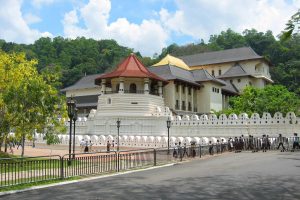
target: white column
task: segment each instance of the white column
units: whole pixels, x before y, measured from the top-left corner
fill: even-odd
[[[101,93],[104,94],[106,90],[106,79],[102,79],[101,82]]]
[[[162,82],[160,80],[158,83],[159,89],[158,87],[159,96],[162,96]]]
[[[182,86],[183,85],[179,84],[179,110],[182,110],[182,95],[181,97],[182,93]]]
[[[185,110],[188,111],[188,87],[186,84],[185,89],[185,107],[186,105]]]
[[[191,91],[191,102],[192,112],[194,112],[194,89],[192,86]]]
[[[225,105],[226,103],[226,108],[228,108],[229,104],[229,96],[225,96],[225,103],[226,101]]]
[[[124,94],[124,80],[125,79],[121,78],[118,80],[120,81],[119,84],[119,89],[118,93],[123,94]]]
[[[149,94],[149,78],[145,78],[144,81],[144,94]]]
[[[225,109],[226,105],[225,104],[225,96],[226,95],[222,94],[222,109]]]

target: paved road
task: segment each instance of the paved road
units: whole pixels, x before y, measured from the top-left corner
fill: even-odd
[[[128,199],[132,200],[145,199],[178,199],[182,200],[189,199],[236,199],[240,200],[249,199],[262,199],[267,200],[282,199],[286,200],[291,199],[300,199],[300,152],[290,153],[271,152],[265,153],[246,153],[229,154],[180,164],[174,166],[161,168],[99,179],[77,183],[14,194],[0,197],[6,200],[14,199],[28,199],[32,200],[41,199],[59,199],[70,200],[80,199],[89,200]]]

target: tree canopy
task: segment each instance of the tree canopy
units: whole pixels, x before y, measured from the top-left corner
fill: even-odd
[[[1,128],[0,132],[2,136],[2,142],[6,142],[6,139],[10,130],[14,130],[17,138],[22,139],[22,156],[24,153],[24,141],[26,137],[30,139],[35,131],[36,130],[43,130],[48,127],[59,128],[63,124],[58,119],[65,116],[65,107],[64,98],[59,95],[58,91],[55,87],[58,83],[58,74],[46,70],[42,73],[39,73],[36,68],[37,62],[36,60],[27,60],[25,54],[17,53],[7,54],[3,52],[0,52],[0,85],[1,121]]]
[[[264,88],[260,89],[249,86],[245,88],[240,96],[230,98],[230,109],[223,112],[227,113],[235,113],[239,114],[240,113],[245,112],[250,115],[253,113],[258,113],[262,116],[263,112],[268,112],[273,115],[277,112],[281,112],[285,114],[291,111],[299,115],[300,105],[300,101],[296,94],[287,90],[287,88],[281,85],[269,85]]]
[[[119,45],[115,40],[100,40],[88,39],[81,37],[74,39],[68,39],[61,37],[52,38],[41,38],[29,45],[12,43],[0,39],[0,49],[8,53],[17,52],[25,52],[27,60],[35,59],[39,61],[37,65],[38,71],[42,71],[46,68],[54,68],[61,73],[60,80],[61,84],[58,88],[70,86],[86,74],[86,75],[98,73],[103,73],[111,70],[124,58],[134,51],[133,49]],[[292,35],[290,39],[285,41],[277,39],[271,31],[261,32],[254,29],[245,29],[241,34],[229,29],[210,37],[209,41],[206,43],[202,39],[198,42],[185,45],[172,44],[162,49],[161,54],[155,54],[153,58],[147,57],[143,57],[139,52],[135,52],[136,54],[146,66],[150,66],[168,54],[175,56],[180,56],[219,50],[229,49],[246,46],[253,48],[255,52],[264,57],[272,63],[270,70],[272,78],[276,84],[280,84],[286,86],[289,90],[294,92],[300,96],[300,69],[299,65],[300,55],[300,34],[296,32]],[[299,19],[294,17],[293,19]]]
[[[281,33],[280,37],[282,40],[286,40],[292,37],[291,36],[294,32],[299,33],[300,29],[300,8],[295,14],[291,16],[291,19],[287,22],[285,30]]]

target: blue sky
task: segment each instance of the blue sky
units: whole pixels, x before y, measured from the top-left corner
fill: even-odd
[[[272,30],[276,36],[280,33],[290,16],[300,8],[300,0],[187,0],[8,0],[0,0],[1,5],[0,10],[0,38],[9,41],[21,43],[32,43],[40,37],[45,36],[52,37],[61,36],[71,38],[75,38],[79,36],[97,39],[115,39],[119,44],[127,46],[141,52],[144,55],[151,56],[155,53],[160,53],[162,48],[172,43],[185,44],[193,42],[197,42],[202,38],[207,41],[210,35],[219,33],[223,30],[230,28],[238,32],[241,32],[246,29],[254,28],[260,31]]]

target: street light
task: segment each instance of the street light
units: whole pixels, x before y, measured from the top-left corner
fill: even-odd
[[[72,139],[71,141],[72,135],[72,120],[74,116],[76,103],[75,102],[73,99],[73,97],[70,97],[72,98],[67,101],[67,106],[68,116],[70,120],[70,125],[69,140],[69,156],[68,165],[71,165],[71,143]]]
[[[169,130],[171,126],[171,121],[169,117],[168,118],[167,122],[168,134],[168,155],[170,153],[169,150],[169,143],[170,145],[169,136]]]
[[[73,120],[74,124],[73,137],[73,159],[75,159],[75,132],[76,122],[78,118],[78,110],[75,106]]]
[[[117,151],[119,151],[119,130],[121,122],[119,118],[118,117],[117,123],[116,121],[117,125],[118,132],[117,141]]]

